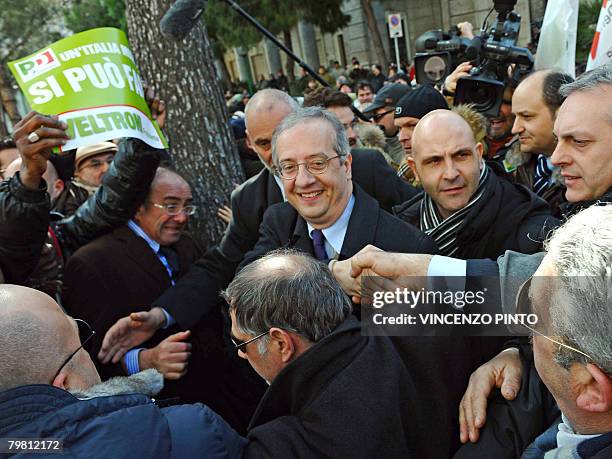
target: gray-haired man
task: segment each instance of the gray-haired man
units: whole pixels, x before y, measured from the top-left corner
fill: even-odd
[[[446,394],[438,371],[430,366],[444,357],[439,348],[430,347],[431,341],[414,342],[399,338],[362,336],[360,322],[351,315],[352,305],[325,265],[304,254],[286,250],[271,253],[247,266],[235,278],[223,294],[230,305],[232,339],[239,354],[270,384],[251,420],[245,457],[322,457],[363,458],[450,457],[456,437],[448,432],[455,410],[445,404]],[[456,378],[451,356],[449,364],[444,370],[446,378]],[[432,442],[431,435],[435,429],[441,438]]]
[[[282,180],[283,192],[286,202],[271,206],[265,213],[260,229],[260,237],[253,250],[246,255],[242,263],[242,267],[272,250],[284,247],[294,247],[325,261],[342,259],[352,256],[368,244],[374,244],[386,250],[402,252],[433,253],[436,248],[432,240],[414,227],[399,220],[381,209],[377,201],[352,180],[352,157],[344,127],[335,115],[319,107],[308,107],[288,115],[275,130],[272,140],[272,160]]]
[[[533,340],[534,361],[539,375],[554,397],[563,416],[524,453],[529,457],[574,457],[612,457],[612,205],[590,207],[576,215],[556,231],[547,244],[547,253],[531,281],[529,296],[532,309],[542,318],[547,318],[545,325],[534,331]]]

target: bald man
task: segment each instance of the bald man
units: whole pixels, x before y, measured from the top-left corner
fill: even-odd
[[[396,209],[397,216],[418,227],[435,239],[442,254],[462,259],[475,258],[488,258],[495,259],[508,249],[525,253],[534,253],[540,250],[545,229],[557,225],[546,202],[524,188],[497,176],[494,169],[486,165],[482,158],[483,148],[482,143],[476,143],[470,126],[459,114],[445,110],[435,110],[421,119],[415,128],[412,140],[412,157],[408,159],[410,167],[422,184],[424,192]]]
[[[0,431],[3,437],[42,439],[61,441],[61,446],[73,456],[98,458],[115,457],[174,458],[191,457],[198,454],[208,456],[214,453],[233,458],[240,457],[245,441],[211,410],[203,405],[181,405],[160,409],[149,396],[125,389],[134,384],[125,378],[101,385],[100,378],[92,361],[82,346],[93,334],[89,325],[66,316],[56,302],[41,292],[24,287],[4,284],[0,287],[0,354],[0,413],[12,413],[0,419]],[[93,393],[106,395],[98,398],[90,398]],[[185,425],[189,425],[189,435],[184,434]],[[146,381],[145,375],[138,375],[142,383]],[[156,375],[148,375],[153,382]]]

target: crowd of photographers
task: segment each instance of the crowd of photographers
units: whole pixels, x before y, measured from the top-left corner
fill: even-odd
[[[374,65],[367,71],[354,58],[350,69],[319,67],[327,88],[304,74],[293,89],[281,71],[260,80],[255,94],[226,94],[233,128],[246,178],[218,214],[228,225],[222,239],[203,253],[185,229],[195,209],[191,187],[173,167],[170,155],[131,138],[85,146],[69,154],[55,155],[50,150],[67,142],[67,126],[56,117],[30,112],[0,148],[0,281],[0,412],[0,439],[60,439],[59,447],[76,457],[459,457],[612,457],[612,63],[575,78],[556,69],[529,71],[522,48],[508,51],[514,61],[451,62],[436,86],[423,82],[429,68],[421,58],[412,71]],[[485,279],[496,279],[491,308],[505,314],[527,310],[547,319],[543,325],[503,336],[367,336],[359,321],[367,320],[365,278],[383,276],[393,288],[427,289],[438,276],[459,276],[462,291],[480,291]],[[149,104],[160,127],[165,125],[165,105],[148,91]],[[500,16],[499,24],[511,31],[513,17]]]

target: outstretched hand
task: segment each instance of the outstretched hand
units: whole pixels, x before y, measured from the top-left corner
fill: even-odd
[[[121,359],[126,352],[150,339],[158,329],[162,326],[165,321],[165,317],[161,309],[156,307],[149,311],[143,311],[130,314],[130,316],[119,319],[107,332],[104,337],[102,345],[98,355],[98,359],[105,364],[109,362],[116,363]]]

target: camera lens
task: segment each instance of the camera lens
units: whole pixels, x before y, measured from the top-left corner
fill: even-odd
[[[474,82],[466,93],[466,100],[475,105],[475,109],[480,112],[487,111],[495,105],[497,97],[496,88],[479,82]]]

